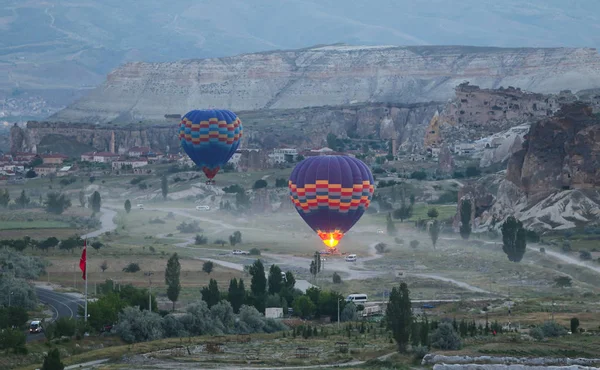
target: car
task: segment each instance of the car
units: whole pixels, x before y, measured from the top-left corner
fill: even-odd
[[[377,233],[382,234],[385,232],[381,229],[379,229],[378,228]]]
[[[43,328],[40,321],[36,320],[35,320],[31,322],[29,329],[29,333],[32,334],[39,333],[43,331]]]
[[[351,254],[347,256],[346,255],[345,260],[347,262],[356,262],[357,258],[357,255],[355,254]]]
[[[206,211],[210,210],[210,207],[207,205],[200,205],[195,207],[196,209],[197,210],[202,211]]]
[[[144,208],[144,205],[142,204],[137,204],[137,208],[141,210],[145,209]]]
[[[249,253],[250,252],[239,250],[234,250],[233,249],[232,254],[237,255],[248,255]]]

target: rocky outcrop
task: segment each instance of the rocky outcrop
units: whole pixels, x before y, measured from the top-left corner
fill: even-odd
[[[510,159],[506,178],[522,189],[531,199],[541,199],[554,192],[573,188],[580,189],[591,189],[600,186],[600,116],[592,112],[591,106],[580,102],[564,106],[553,117],[542,119],[534,123],[531,127],[521,150],[517,151]]]
[[[556,93],[563,89],[581,90],[600,87],[600,57],[595,49],[583,48],[505,48],[442,46],[351,46],[337,45],[295,50],[267,52],[214,59],[188,60],[171,63],[128,63],[109,74],[106,82],[75,103],[51,117],[51,121],[82,122],[115,122],[160,121],[166,113],[182,113],[199,108],[221,107],[235,110],[283,109],[368,102],[416,103],[452,99],[455,86],[467,80],[486,89],[509,85],[541,93]],[[487,110],[479,112],[481,117],[505,115],[510,118],[516,103],[499,104],[489,101]],[[543,111],[545,107],[531,107],[532,112]],[[467,116],[471,114],[461,106],[457,112],[465,110]]]
[[[421,149],[427,123],[436,111],[444,108],[442,103],[396,104],[378,104],[356,104],[345,106],[279,110],[247,111],[237,112],[244,125],[244,137],[242,141],[242,148],[250,147],[268,149],[284,144],[300,148],[325,146],[327,134],[331,132],[342,138],[367,138],[385,140],[396,139],[400,150],[409,151]],[[105,151],[109,149],[112,132],[114,132],[116,151],[125,150],[133,146],[149,146],[157,150],[166,151],[168,146],[173,153],[180,149],[176,133],[179,121],[173,118],[168,122],[163,118],[163,123],[126,125],[104,124],[100,125],[56,122],[28,122],[26,129],[16,127],[11,130],[11,148],[13,152],[31,150],[35,147],[40,152],[59,142],[73,141],[80,144],[74,154],[91,150]]]

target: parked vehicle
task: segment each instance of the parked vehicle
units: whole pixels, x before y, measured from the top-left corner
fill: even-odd
[[[195,207],[196,209],[197,210],[202,211],[206,211],[210,210],[210,207],[207,205],[200,205]]]
[[[144,205],[142,204],[137,204],[137,208],[141,210],[145,209],[144,208]]]
[[[346,301],[349,302],[362,303],[367,302],[368,296],[365,294],[351,294],[347,296]]]
[[[351,254],[347,256],[346,255],[345,260],[347,262],[356,262],[357,258],[357,255],[355,254]]]

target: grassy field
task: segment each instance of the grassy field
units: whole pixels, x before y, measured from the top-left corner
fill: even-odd
[[[0,230],[20,230],[39,229],[58,229],[69,228],[69,224],[65,222],[57,221],[33,221],[29,222],[17,221],[0,221]]]

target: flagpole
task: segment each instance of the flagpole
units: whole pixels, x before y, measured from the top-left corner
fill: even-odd
[[[85,239],[84,242],[84,247],[86,251],[85,266],[85,299],[84,318],[84,322],[87,322],[88,314],[87,315],[88,307],[88,278],[87,259],[88,261],[87,254],[87,239]]]

